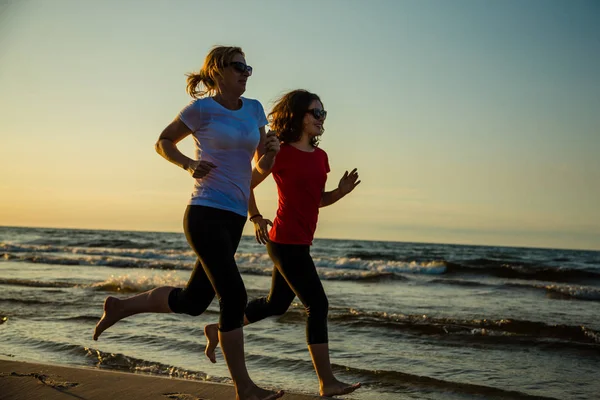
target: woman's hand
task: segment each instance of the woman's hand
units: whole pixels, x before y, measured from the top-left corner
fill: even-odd
[[[351,192],[361,181],[357,180],[359,176],[356,167],[349,174],[347,170],[340,180],[338,185],[338,189],[343,196],[344,196]]]
[[[262,218],[262,216],[258,216],[252,219],[253,224],[254,222],[255,235],[257,242],[262,244],[266,244],[270,241],[268,231],[269,230],[268,225],[273,226],[272,221]]]
[[[201,160],[192,160],[188,165],[186,169],[194,178],[199,179],[204,177],[209,174],[212,169],[217,167],[216,165],[210,162]]]
[[[265,144],[265,151],[266,153],[270,153],[274,155],[278,153],[280,149],[280,143],[275,131],[270,130],[266,135]]]

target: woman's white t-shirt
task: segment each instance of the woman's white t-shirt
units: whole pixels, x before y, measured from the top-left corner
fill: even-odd
[[[252,159],[260,139],[259,129],[268,123],[262,106],[258,100],[242,98],[242,107],[237,110],[230,110],[222,106],[211,97],[194,100],[180,112],[179,118],[193,133],[196,159],[211,162],[217,166],[207,176],[195,180],[193,193],[188,204],[208,206],[234,212],[243,216],[247,216],[252,166]]]

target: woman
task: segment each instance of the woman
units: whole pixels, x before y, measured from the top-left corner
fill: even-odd
[[[352,385],[338,381],[333,374],[329,358],[327,326],[328,301],[309,251],[317,224],[319,208],[333,204],[349,193],[360,183],[356,169],[344,174],[335,190],[326,193],[325,186],[329,166],[327,154],[317,146],[323,131],[323,125],[327,114],[318,96],[305,90],[295,90],[285,95],[279,100],[270,114],[271,126],[282,144],[271,171],[257,170],[253,172],[252,189],[272,172],[278,189],[278,209],[274,223],[264,218],[259,212],[252,194],[250,198],[250,219],[254,224],[257,241],[267,245],[267,250],[274,264],[271,289],[268,297],[256,299],[249,303],[245,313],[245,324],[253,323],[270,316],[284,314],[296,295],[301,300],[307,311],[307,323],[306,330],[308,346],[319,381],[321,396],[332,396],[350,393],[360,387],[360,382]],[[217,324],[204,327],[208,342],[205,355],[215,363],[214,351],[218,343]],[[267,225],[273,226],[268,233]]]
[[[187,240],[197,256],[197,262],[185,288],[160,287],[126,299],[106,298],[104,306],[104,313],[95,330],[93,338],[97,340],[101,333],[121,319],[139,313],[183,313],[195,316],[202,314],[217,294],[220,305],[220,316],[218,334],[229,370],[235,385],[237,400],[271,400],[281,397],[283,393],[264,390],[255,385],[248,374],[244,358],[243,323],[247,299],[246,291],[234,258],[246,219],[252,171],[251,162],[253,155],[256,162],[256,170],[265,173],[269,170],[279,149],[278,139],[266,135],[264,127],[267,123],[263,108],[258,101],[242,97],[252,70],[246,63],[242,48],[218,46],[210,50],[199,73],[188,74],[187,91],[194,99],[161,134],[156,144],[156,151],[168,161],[189,172],[195,180],[193,193],[184,215],[184,229]],[[177,143],[189,135],[193,135],[197,160],[190,159],[178,150]]]

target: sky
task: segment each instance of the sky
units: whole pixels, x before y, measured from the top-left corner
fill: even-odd
[[[267,113],[279,96],[299,87],[318,93],[329,113],[320,147],[328,153],[331,167],[326,190],[333,190],[346,169],[358,168],[362,182],[352,194],[321,211],[316,238],[328,238],[586,249],[600,249],[600,3],[593,0],[470,1],[338,0],[189,1],[127,0],[91,1],[69,0],[0,0],[0,225],[182,232],[182,216],[193,186],[190,175],[156,155],[153,145],[161,132],[190,100],[185,91],[185,73],[198,70],[212,45],[240,45],[254,71],[244,96],[260,100]],[[271,177],[255,191],[262,215],[274,217],[277,191]],[[181,144],[182,152],[192,156],[192,141],[188,138]],[[252,234],[250,222],[244,232]]]

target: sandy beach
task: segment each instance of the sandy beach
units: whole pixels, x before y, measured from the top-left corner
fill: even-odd
[[[97,399],[158,399],[165,400],[169,399],[186,400],[229,400],[236,399],[232,385],[192,381],[138,374],[126,373],[89,368],[76,368],[53,365],[4,360],[0,360],[0,400],[35,400],[84,399],[88,400]],[[283,398],[289,400],[300,400],[323,399],[323,397],[286,393]]]

